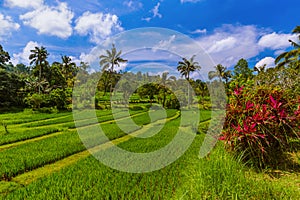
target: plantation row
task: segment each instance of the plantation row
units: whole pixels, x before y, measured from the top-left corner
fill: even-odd
[[[2,191],[2,198],[7,199],[262,199],[297,199],[300,192],[295,193],[295,188],[280,184],[267,182],[256,176],[252,177],[253,173],[249,176],[245,173],[245,167],[225,152],[223,147],[220,143],[208,158],[198,160],[197,156],[204,135],[197,135],[193,143],[186,153],[174,163],[160,170],[154,172],[138,174],[121,172],[110,168],[102,164],[92,156],[85,157],[59,171],[43,177],[35,181],[28,185],[23,186],[14,182],[10,182],[10,188]],[[154,151],[164,146],[170,142],[175,135],[181,119],[177,118],[166,123],[163,129],[156,135],[148,139],[134,138],[118,144],[119,147],[134,152],[147,152]],[[57,142],[65,140],[70,147],[66,146],[60,149],[68,148],[71,152],[73,140],[75,145],[75,132],[70,131],[62,138],[52,141],[55,149],[64,144]],[[105,129],[122,134],[115,123],[100,125]],[[50,156],[59,153],[54,151],[45,156]],[[34,151],[33,145],[26,150],[29,151]],[[148,115],[142,115],[146,121]],[[108,135],[111,139],[116,136]],[[46,141],[41,145],[48,145]],[[174,115],[177,112],[171,111]]]
[[[65,131],[63,134],[36,142],[26,144],[10,149],[1,152],[1,169],[2,178],[8,180],[17,175],[44,165],[48,163],[51,163],[85,149],[75,131]],[[138,183],[144,185],[147,191],[148,197],[153,191],[158,190],[163,193],[159,194],[156,192],[152,194],[153,198],[157,195],[160,196],[168,196],[173,195],[177,184],[179,184],[177,178],[180,171],[178,165],[172,170],[165,170],[165,174],[158,179],[155,175],[146,176],[142,179],[137,176],[130,177],[127,175],[129,183],[133,187]],[[175,119],[167,123],[159,134],[149,139],[131,139],[132,143],[124,142],[125,145],[119,145],[123,148],[132,151],[139,151],[143,149],[149,151],[157,149],[165,145],[173,138],[176,131],[169,130],[177,127],[180,119]],[[101,124],[101,127],[107,135],[110,140],[121,137],[125,135],[114,122],[108,124]],[[149,124],[149,117],[148,113],[143,113],[141,115],[131,118],[139,125]],[[91,142],[91,147],[101,144],[101,138],[89,138]],[[177,110],[167,110],[167,118],[176,117]],[[90,157],[79,162],[71,167],[71,174],[72,172],[72,168],[82,165],[80,164],[90,160],[94,161],[92,157]],[[98,197],[103,197],[108,198],[106,192],[109,192],[112,197],[115,196],[108,188],[101,191],[105,192]],[[141,197],[145,196],[145,191],[141,190],[140,192],[131,194],[137,197]],[[123,185],[120,191],[128,186],[126,182],[118,181],[117,182]],[[152,122],[160,119],[158,115],[152,115]],[[167,191],[170,184],[174,185],[174,191]],[[81,127],[85,129],[88,138],[90,126],[86,127]],[[58,197],[51,193],[51,198],[54,199]],[[88,177],[96,175],[97,174],[89,173]],[[111,172],[107,178],[114,175]],[[43,198],[41,197],[37,197],[31,196],[31,198]],[[107,167],[101,166],[103,168],[107,170]],[[89,134],[93,137],[93,132]],[[71,175],[74,179],[76,176]],[[21,197],[12,197],[15,198],[23,198]],[[89,186],[87,183],[85,187]],[[80,194],[76,197],[79,198]],[[20,155],[17,157],[14,155]],[[77,195],[76,193],[71,195]],[[9,196],[4,198],[10,198]]]
[[[7,145],[0,146],[0,171],[2,180],[8,181],[19,174],[25,173],[48,164],[50,164],[74,154],[84,151],[86,148],[82,143],[75,130],[71,130],[74,128],[74,122],[71,122],[71,115],[66,115],[51,116],[51,118],[44,118],[43,114],[34,118],[37,119],[40,117],[40,121],[34,120],[31,123],[28,121],[18,125],[14,131],[4,134],[3,133],[2,141],[10,141],[10,147],[6,148]],[[102,129],[110,140],[116,139],[126,135],[112,119],[112,114],[104,112],[98,119]],[[146,110],[141,110],[139,111],[131,111],[133,121],[138,125],[142,126],[161,119],[161,112],[154,111],[151,115],[151,120]],[[89,148],[99,145],[107,140],[104,138],[95,137],[94,132],[89,132],[95,124],[89,124],[88,121],[83,119],[82,128],[86,133],[85,137],[81,139],[88,140],[90,145]],[[53,122],[61,122],[56,126],[67,128],[60,132],[56,132],[53,134],[49,131],[53,124]],[[175,110],[167,110],[166,115],[169,118],[177,118],[176,116],[178,112]],[[121,122],[126,119],[125,114],[123,118],[119,116],[118,121]],[[203,115],[203,119],[207,119],[210,115],[207,113]],[[135,131],[139,129],[129,130],[131,131]],[[18,119],[22,120],[21,115]],[[16,141],[24,140],[21,142],[16,142]],[[6,115],[6,120],[9,120]]]
[[[63,117],[58,116],[58,117],[53,116],[51,119],[47,118],[47,120],[41,119],[43,120],[30,122],[27,121],[24,123],[16,125],[12,124],[8,126],[8,133],[6,133],[4,129],[0,130],[1,139],[0,137],[0,145],[2,145],[29,139],[62,131],[73,128],[75,128],[73,117],[69,112],[67,116],[65,113]],[[98,114],[98,119],[97,117],[99,123],[111,120],[113,120],[113,116],[111,115],[111,111],[107,111],[102,114]],[[90,124],[90,120],[82,118],[82,120],[86,126]],[[144,109],[139,111],[131,111],[132,115],[134,115],[145,111]],[[123,118],[127,114],[124,112]],[[10,127],[14,127],[11,130]],[[122,118],[122,115],[119,116]],[[82,116],[84,116],[84,112],[83,114]],[[10,122],[12,121],[7,121]]]
[[[0,152],[0,170],[1,176],[3,180],[10,180],[12,177],[17,175],[44,165],[48,163],[52,163],[56,161],[78,152],[85,150],[86,148],[82,143],[76,131],[74,130],[64,130],[61,134],[34,142],[30,142],[17,146],[13,148],[5,149]],[[111,122],[102,124],[101,125],[101,129],[105,132],[107,137],[111,140],[124,136],[126,134],[119,129],[115,122]],[[100,138],[95,136],[93,132],[89,132],[89,129],[93,130],[90,125],[89,126],[81,127],[85,130],[86,134],[85,140],[89,140],[90,148],[97,145],[101,144],[106,141],[105,138]],[[143,111],[139,115],[135,116],[133,115],[132,119],[140,125],[149,123],[149,118],[148,113]],[[167,110],[167,116],[170,117],[174,116],[176,114],[176,110]],[[155,120],[159,120],[159,116],[156,116]],[[123,120],[119,119],[121,121]]]

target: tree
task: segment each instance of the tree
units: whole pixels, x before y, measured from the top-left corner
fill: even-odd
[[[7,108],[10,106],[18,106],[22,105],[22,100],[19,94],[20,90],[24,85],[24,83],[19,76],[14,73],[6,71],[7,70],[1,69],[0,70],[0,107]]]
[[[146,84],[145,84],[137,89],[137,92],[140,97],[140,98],[144,98],[147,97],[150,101],[150,105],[152,105],[154,98],[155,100],[155,95],[157,95],[159,90],[158,89],[158,84],[152,83],[148,83]]]
[[[249,68],[248,63],[245,59],[240,59],[236,65],[234,67],[234,74],[233,78],[236,79],[241,80],[239,79],[247,80],[252,78],[253,77],[252,70]]]
[[[5,68],[5,66],[4,66],[6,63],[7,62],[10,60],[10,56],[8,52],[5,51],[1,45],[0,46],[0,68]]]
[[[115,71],[115,66],[121,67],[120,66],[121,63],[125,63],[128,61],[122,58],[121,57],[122,51],[117,52],[115,45],[113,43],[111,51],[107,50],[106,49],[106,54],[108,55],[100,55],[100,66],[101,66],[103,71],[108,71],[110,75],[109,79],[110,79],[111,84],[110,85],[110,100],[112,97],[112,92],[113,86],[112,84],[113,74]]]
[[[275,63],[277,66],[279,68],[283,66],[289,65],[294,66],[295,69],[300,69],[300,43],[295,42],[291,40],[289,40],[294,49],[291,50],[283,53],[278,56],[275,60]],[[299,34],[298,37],[299,42],[300,40],[300,26],[297,26],[292,32],[292,33],[297,34]]]
[[[54,62],[51,66],[50,68],[51,70],[51,80],[50,85],[52,88],[53,89],[59,88],[63,88],[63,89],[68,86],[67,83],[66,77],[64,75],[62,71],[62,64],[58,62]]]
[[[198,62],[194,61],[194,59],[196,55],[193,55],[189,60],[185,58],[182,58],[182,61],[179,61],[178,64],[177,69],[181,74],[183,76],[187,79],[188,82],[190,82],[190,73],[201,69],[201,67]],[[188,107],[190,104],[190,90],[188,85]]]
[[[166,99],[168,92],[167,84],[168,85],[170,86],[170,85],[174,86],[176,81],[176,77],[174,76],[172,76],[168,77],[169,73],[170,72],[164,72],[161,77],[160,82],[159,88],[162,92],[162,104],[164,108],[166,105]]]
[[[34,64],[35,65],[34,72],[38,71],[38,75],[39,81],[40,83],[42,79],[42,74],[43,68],[47,67],[49,64],[47,60],[47,58],[49,54],[46,49],[42,46],[41,48],[37,47],[34,48],[36,49],[30,50],[31,53],[29,57],[30,61],[30,65]],[[42,89],[39,86],[39,95],[41,91],[40,89]]]
[[[213,68],[215,68],[215,71],[210,71],[208,74],[210,80],[212,80],[214,78],[218,77],[219,79],[219,81],[225,80],[226,86],[228,82],[231,77],[231,72],[229,69],[228,71],[226,67],[225,67],[220,64],[219,64]]]
[[[78,71],[76,64],[74,63],[70,57],[65,55],[65,56],[60,57],[62,58],[62,73],[64,76],[66,80],[71,79],[75,76]]]
[[[14,68],[14,72],[19,75],[29,75],[30,72],[30,68],[25,65],[21,63],[17,64]]]

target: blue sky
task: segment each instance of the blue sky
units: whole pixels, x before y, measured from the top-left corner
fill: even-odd
[[[276,56],[291,47],[287,39],[296,40],[296,36],[290,33],[296,25],[300,25],[299,0],[253,0],[249,1],[237,0],[127,0],[79,0],[73,1],[67,0],[63,1],[37,0],[0,0],[0,44],[11,54],[13,64],[21,63],[28,64],[29,50],[37,46],[45,46],[50,54],[49,61],[60,60],[61,55],[71,56],[77,62],[82,61],[92,63],[98,63],[99,50],[108,38],[114,38],[116,34],[123,33],[130,30],[138,28],[157,27],[170,29],[171,31],[154,40],[151,35],[143,39],[153,42],[153,46],[169,45],[176,42],[181,34],[187,35],[200,45],[211,58],[214,64],[220,63],[230,68],[241,58],[247,59],[251,66],[266,64],[270,67],[274,66],[273,62]],[[146,60],[153,61],[155,56],[152,51]],[[142,46],[143,41],[139,41],[137,46]],[[172,31],[177,31],[180,35],[174,35]],[[177,60],[183,55],[174,56]],[[157,55],[165,55],[158,51]],[[147,32],[147,28],[140,31]],[[130,40],[136,40],[132,36]],[[128,56],[134,60],[133,56]]]

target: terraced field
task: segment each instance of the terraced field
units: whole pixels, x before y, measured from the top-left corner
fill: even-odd
[[[145,197],[150,198],[170,196],[175,195],[175,189],[180,183],[177,179],[183,165],[178,163],[170,166],[170,170],[165,169],[152,173],[141,175],[119,172],[100,164],[89,152],[97,152],[110,147],[105,138],[97,137],[91,131],[93,126],[100,126],[110,140],[115,144],[129,151],[140,152],[152,151],[160,148],[167,144],[173,138],[180,121],[180,112],[175,110],[166,110],[167,122],[161,131],[155,136],[148,139],[134,138],[160,122],[164,116],[157,112],[144,109],[130,112],[130,117],[137,125],[134,129],[130,130],[130,134],[125,133],[119,128],[117,123],[126,122],[128,110],[120,111],[114,117],[109,110],[95,112],[99,123],[93,123],[82,114],[82,119],[78,120],[79,128],[85,131],[85,140],[89,140],[89,147],[84,146],[76,131],[72,113],[43,114],[22,113],[6,114],[0,115],[0,120],[7,125],[7,131],[0,126],[0,172],[1,176],[0,189],[1,197],[7,199],[18,199],[29,198],[36,199],[89,198],[95,195],[99,198],[128,198],[132,197],[139,198]],[[114,179],[116,186],[112,185],[108,188],[100,189],[114,176],[119,178]],[[67,181],[72,184],[56,191],[56,187],[61,187],[65,180],[64,176],[73,178]],[[129,192],[129,187],[135,187],[138,182],[141,186],[139,191]],[[210,120],[210,112],[203,112],[202,121]],[[87,176],[79,181],[75,181],[84,170]],[[28,193],[32,187],[38,187],[42,190]],[[47,184],[51,184],[50,192],[45,192]],[[150,119],[149,112],[153,112]]]
[[[182,124],[182,114],[176,110],[167,110],[164,116],[159,111],[143,109],[136,111],[131,110],[128,117],[125,110],[118,111],[117,115],[112,115],[111,111],[97,111],[96,114],[98,123],[89,120],[85,112],[80,113],[80,118],[76,124],[80,126],[78,130],[84,130],[84,135],[80,138],[74,123],[72,113],[44,114],[17,113],[0,115],[0,120],[4,120],[7,125],[7,133],[2,125],[0,129],[0,199],[141,199],[261,199],[297,199],[300,194],[299,189],[300,185],[298,174],[294,173],[278,181],[265,179],[266,174],[258,174],[247,168],[239,161],[228,154],[220,142],[207,158],[198,159],[200,147],[210,122],[211,111],[200,111],[200,122],[198,126],[198,133],[190,147],[182,156],[173,163],[157,171],[146,173],[131,173],[118,171],[99,162],[91,153],[97,155],[109,149],[114,145],[131,152],[142,153],[154,152],[170,144]],[[130,117],[135,122],[136,126],[128,128],[126,134],[118,125],[126,125]],[[95,126],[100,126],[105,133],[106,137],[95,135],[93,131]],[[163,125],[159,132],[153,135],[147,135],[152,128],[158,127]],[[196,114],[192,111],[187,113],[188,118],[193,118]],[[82,140],[87,141],[88,146],[83,145]],[[184,124],[183,129],[188,128],[188,124]],[[295,181],[290,183],[291,176]],[[187,131],[183,134],[192,134]],[[288,182],[289,187],[285,187]]]

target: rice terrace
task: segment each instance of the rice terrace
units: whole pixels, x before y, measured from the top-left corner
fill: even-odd
[[[161,25],[156,20],[164,20],[168,12],[163,9],[170,2],[158,1],[150,11],[144,12],[152,2],[137,1],[125,1],[115,8],[108,2],[74,2],[73,9],[69,9],[71,3],[61,2],[4,0],[0,6],[0,31],[0,199],[54,199],[137,199],[212,199],[300,199],[300,26],[293,26],[291,33],[270,33],[270,29],[250,25],[246,26],[225,24],[211,32],[205,29],[197,29],[183,34],[185,25],[178,24],[176,30],[153,27]],[[174,4],[175,11],[181,5],[184,17],[193,6],[207,6],[214,3],[206,1],[181,0]],[[141,23],[136,29],[124,31],[120,19],[126,23],[131,13],[138,13]],[[20,54],[14,50],[29,35],[40,42],[30,41]],[[91,12],[97,8],[120,14],[123,18],[111,13]],[[273,55],[258,61],[259,55]],[[256,30],[255,44],[250,42]],[[16,41],[10,41],[12,36],[19,37]],[[250,45],[258,45],[251,52]],[[90,49],[89,54],[83,53],[85,49]],[[42,23],[35,23],[35,19],[40,19]],[[22,33],[16,33],[20,28]],[[88,42],[94,45],[87,46]]]

